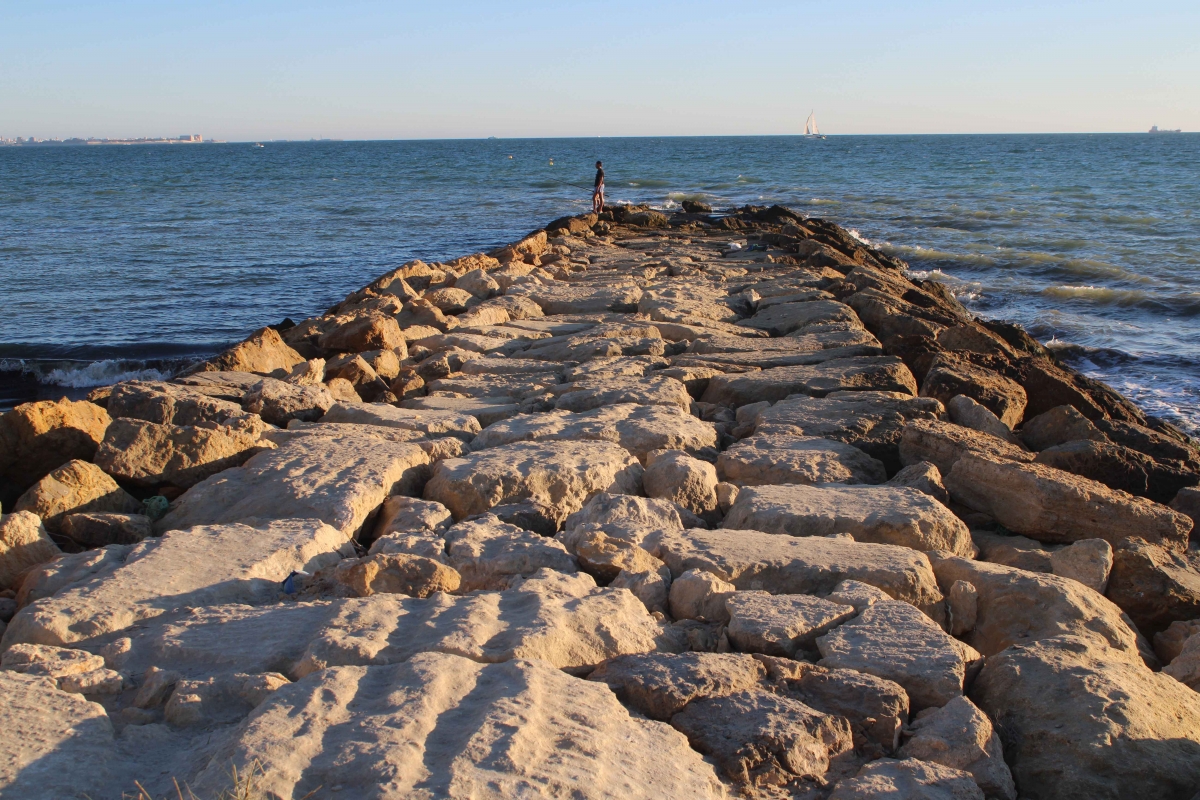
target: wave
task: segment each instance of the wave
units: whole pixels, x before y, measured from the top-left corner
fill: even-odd
[[[190,359],[148,362],[110,359],[90,362],[56,361],[34,361],[15,359],[0,359],[0,373],[14,373],[44,385],[78,389],[99,387],[132,380],[159,381],[169,379],[195,361]]]

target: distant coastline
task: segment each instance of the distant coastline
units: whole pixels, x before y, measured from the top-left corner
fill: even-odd
[[[189,134],[173,138],[158,137],[118,139],[100,138],[37,139],[33,137],[9,139],[0,137],[0,146],[64,146],[109,145],[162,144],[180,144],[223,143],[213,139],[205,139],[199,134]]]

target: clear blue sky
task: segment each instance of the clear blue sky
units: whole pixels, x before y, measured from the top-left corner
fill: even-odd
[[[49,137],[177,135],[194,132],[223,139],[755,134],[795,133],[812,108],[829,133],[896,133],[1141,131],[1152,125],[1200,131],[1200,1],[1186,2],[780,2],[454,2],[168,2],[11,2],[0,2],[0,135]]]

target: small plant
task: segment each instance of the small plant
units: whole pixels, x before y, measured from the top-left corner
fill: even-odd
[[[239,771],[236,765],[232,765],[230,771],[231,787],[224,790],[212,800],[269,800],[262,785],[262,780],[266,775],[265,769],[260,761],[256,759],[245,770]],[[177,779],[173,779],[175,796],[163,800],[200,800],[185,783],[182,788]],[[136,794],[122,793],[122,800],[155,800],[152,794],[143,787],[140,782],[135,781],[134,785],[138,790]],[[298,800],[311,800],[322,787],[318,787]]]

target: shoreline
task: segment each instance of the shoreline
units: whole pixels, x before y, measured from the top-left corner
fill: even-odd
[[[550,784],[580,795],[845,798],[886,780],[973,798],[1078,797],[1089,787],[1189,800],[1200,776],[1200,549],[1190,539],[1200,508],[1200,448],[1179,430],[1062,363],[1017,325],[974,317],[941,282],[906,278],[907,265],[830,222],[777,206],[746,206],[721,215],[691,200],[671,215],[638,205],[558,219],[509,245],[440,263],[406,262],[311,319],[266,328],[167,381],[124,382],[91,391],[86,400],[30,403],[0,417],[1,690],[14,699],[0,722],[30,732],[0,774],[0,791],[117,798],[139,778],[156,797],[184,783],[204,796],[229,788],[229,768],[259,770],[272,793],[297,797],[329,785],[408,796],[444,779],[448,796],[512,795]]]

